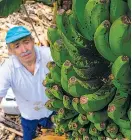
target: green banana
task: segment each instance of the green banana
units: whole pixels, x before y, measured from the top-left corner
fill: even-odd
[[[115,123],[112,123],[108,124],[108,125],[106,129],[107,133],[108,132],[112,139],[115,139],[117,137],[118,129],[119,129],[117,125]]]
[[[86,45],[88,41],[76,30],[76,23],[75,18],[74,18],[72,13],[71,10],[68,10],[64,16],[63,19],[63,23],[66,33],[65,31],[65,35],[70,41],[76,43],[74,44],[78,44],[81,48],[85,48],[88,46]]]
[[[131,9],[131,0],[129,0],[127,1],[129,9],[130,11]]]
[[[111,138],[111,137],[107,131],[105,129],[103,132],[106,137]]]
[[[73,15],[77,21],[77,23],[78,29],[83,36],[87,39],[89,39],[89,32],[87,30],[87,26],[85,24],[84,20],[84,16],[81,15],[84,15],[84,10],[86,5],[88,1],[89,0],[82,0],[81,2],[77,0],[73,0],[72,3],[73,1],[72,6]]]
[[[93,40],[94,36],[94,34],[97,28],[104,20],[108,20],[109,18],[109,0],[89,0],[86,5],[85,7],[84,14],[84,19],[85,23],[87,26],[87,30],[86,30],[89,34],[89,35],[88,39],[91,40]]]
[[[60,132],[64,133],[68,131],[69,131],[68,124],[71,120],[70,118],[69,120],[67,120],[61,124],[58,124],[61,126],[59,128]]]
[[[117,90],[116,94],[114,98],[110,104],[108,106],[108,110],[107,108],[108,115],[111,119],[115,120],[115,121],[120,119],[121,118],[125,115],[130,103],[130,99],[128,98],[130,98],[129,94],[121,92]]]
[[[84,23],[84,16],[81,15],[84,15],[84,9],[88,1],[89,0],[82,0],[81,2],[77,0],[73,0],[72,7],[73,15],[75,16],[79,23],[81,23],[82,26]]]
[[[131,123],[127,116],[123,116],[123,117],[117,120],[113,120],[116,124],[122,128],[127,129],[131,129]]]
[[[54,108],[58,108],[59,110],[60,107],[64,107],[63,102],[62,100],[56,99],[51,99],[51,103]]]
[[[83,138],[80,134],[79,136],[74,139],[76,140],[82,140]]]
[[[51,117],[51,121],[56,124],[57,122],[57,115],[52,115]]]
[[[126,2],[122,0],[111,0],[110,7],[110,20],[112,23],[121,16],[126,14],[128,9],[128,7],[127,2]]]
[[[73,19],[72,12],[70,10],[66,12],[64,9],[60,9],[57,14],[56,17],[56,23],[59,30],[59,32],[62,37],[63,34],[68,41],[69,39],[69,42],[74,42],[78,48],[85,48],[87,47],[86,42],[87,44],[87,40],[83,38],[83,36],[78,32],[76,30],[74,18]],[[70,27],[70,31],[69,29]]]
[[[127,32],[125,32],[122,38],[122,49],[121,47],[123,55],[125,55],[129,57],[130,59],[131,57],[131,26],[129,26]]]
[[[86,80],[93,79],[101,77],[104,73],[104,72],[108,71],[109,67],[108,69],[108,64],[104,62],[105,63],[103,63],[99,61],[95,61],[88,64],[90,65],[86,68],[81,69],[77,68],[74,66],[73,67],[73,68],[79,77],[80,77]]]
[[[114,78],[113,74],[112,76],[111,74],[110,77],[113,77],[109,79],[114,79],[114,80],[112,80],[113,85],[117,88],[117,90],[121,91],[122,92],[130,94],[131,93],[130,88],[131,84],[126,84],[118,83],[120,82],[115,79]]]
[[[86,134],[83,135],[83,140],[92,140],[90,135],[88,133]],[[93,138],[93,140],[94,140],[94,139]]]
[[[125,137],[126,138],[129,140],[131,140],[131,129],[128,129],[120,128],[120,130]]]
[[[131,106],[130,106],[127,112],[127,115],[130,121],[131,121]]]
[[[58,111],[58,118],[60,119],[64,119],[64,120],[73,118],[74,117],[78,115],[78,113],[77,112],[73,110],[69,110],[65,108],[60,108]]]
[[[86,115],[82,114],[79,114],[78,116],[78,120],[81,125],[85,125],[89,123],[89,120],[88,120]]]
[[[65,135],[67,139],[68,140],[74,140],[72,136],[72,131],[70,131],[65,134]]]
[[[70,138],[69,136],[67,140],[74,140],[74,137],[70,136]]]
[[[94,40],[96,48],[101,55],[107,60],[113,62],[115,61],[117,57],[112,51],[109,44],[109,34],[110,26],[111,26],[109,21],[107,20],[106,20],[102,22],[98,27],[94,35]]]
[[[74,140],[74,137],[70,136],[67,140]]]
[[[66,60],[63,64],[61,70],[61,76],[62,76],[64,80],[68,81],[72,76],[77,76],[77,75],[73,68],[73,64],[68,60]]]
[[[62,37],[62,34],[64,34],[68,37],[72,36],[74,33],[75,40],[78,40],[75,42],[78,42],[80,44],[82,41],[79,41],[80,37],[84,38],[80,35],[82,34],[80,34],[73,28],[74,24],[72,21],[73,21],[73,17],[70,21],[72,22],[72,26],[71,27],[75,30],[73,31],[72,29],[72,34],[69,35],[69,34],[67,36],[67,34],[68,30],[71,31],[68,29],[67,31],[67,28],[63,25],[67,25],[63,23],[65,22],[62,20],[66,19],[63,17],[66,17],[66,14],[64,10],[62,9],[60,9],[57,14],[56,17],[56,22],[57,26],[60,31],[59,32]],[[79,44],[79,47],[83,46],[82,47],[84,48],[84,46],[87,46],[83,44],[83,45],[80,46]],[[72,56],[71,54],[70,56]]]
[[[93,112],[88,112],[87,115],[88,120],[92,122],[93,123],[100,123],[105,121],[108,120],[108,117],[106,109],[104,109],[99,111]]]
[[[57,85],[53,85],[51,89],[52,95],[58,99],[63,100],[63,92],[61,88]]]
[[[48,98],[51,99],[55,98],[56,97],[52,94],[51,89],[52,88],[46,88],[45,93]]]
[[[47,65],[47,67],[50,71],[52,79],[58,84],[62,83],[61,82],[61,68],[58,66],[57,65],[53,60],[52,62],[48,62]]]
[[[72,134],[73,137],[76,138],[80,136],[79,132],[77,131],[73,131]]]
[[[109,38],[110,47],[113,53],[118,56],[122,55],[125,55],[127,52],[128,56],[128,57],[132,57],[130,55],[131,49],[130,40],[126,38],[128,38],[128,33],[130,34],[129,32],[131,24],[130,23],[130,19],[126,16],[122,16],[120,17],[116,20],[115,21],[112,25],[110,29]],[[125,54],[122,52],[126,49]]]
[[[72,103],[73,108],[79,113],[84,114],[86,113],[82,108],[80,104],[79,98],[73,98]]]
[[[48,28],[47,32],[47,36],[50,44],[50,47],[51,55],[54,61],[56,62],[55,52],[54,49],[53,45],[56,40],[60,39],[60,37],[57,26],[56,25],[52,25]],[[58,64],[60,67],[59,63]]]
[[[84,135],[88,133],[88,128],[83,127],[78,130],[78,131],[80,135]]]
[[[106,140],[106,136],[105,138],[104,134],[100,134],[98,137],[98,140]]]
[[[123,137],[122,133],[118,133],[116,139],[119,140],[124,140],[124,135]]]
[[[47,36],[50,43],[50,44],[54,44],[55,41],[59,39],[60,39],[60,37],[57,26],[56,25],[52,25],[48,28],[47,32]]]
[[[58,117],[57,115],[52,115],[51,117],[51,121],[56,124],[59,124],[61,121]]]
[[[59,126],[55,128],[55,134],[60,135],[64,135],[62,134],[64,133],[60,132],[59,127]]]
[[[79,116],[75,117],[71,123],[71,130],[75,131],[79,130],[82,126],[78,121],[78,117]]]
[[[104,122],[99,122],[101,123],[94,123],[94,127],[95,126],[97,130],[102,131],[106,129],[106,124],[108,123]]]
[[[99,136],[101,132],[97,130],[93,123],[91,123],[90,126],[89,130],[89,134],[93,136]]]
[[[129,84],[131,81],[130,73],[131,73],[130,66],[129,62],[130,64],[130,59],[126,56],[119,56],[113,64],[112,67],[112,73],[114,77],[114,80],[115,78],[118,82],[119,80],[119,83],[125,84]]]
[[[66,34],[66,33],[63,23],[63,18],[65,14],[66,11],[63,9],[59,9],[56,16],[56,24],[59,30],[59,33],[61,36],[61,32],[65,34]]]
[[[62,33],[61,35],[64,42],[65,46],[67,49],[69,53],[69,54],[72,58],[71,62],[77,67],[80,68],[84,68],[88,67],[90,62],[93,61],[91,62],[96,61],[94,62],[99,61],[101,61],[104,60],[95,53],[92,53],[92,50],[96,48],[93,47],[94,45],[92,41],[89,44],[88,42],[88,46],[87,49],[82,48],[73,42],[72,42],[66,38],[66,36]]]
[[[48,100],[45,104],[44,106],[49,110],[53,111],[57,111],[59,109],[54,107],[53,106],[51,100]]]
[[[77,75],[75,71],[73,70],[73,66],[71,62],[68,60],[66,60],[63,64],[61,70],[61,84],[64,90],[68,93],[69,93],[68,88],[68,81],[72,76],[76,76]]]
[[[67,60],[71,60],[71,58],[65,46],[64,45],[63,40],[61,39],[59,39],[55,41],[53,45],[54,53],[55,53],[54,60],[57,64],[60,68],[61,67],[63,63]]]
[[[91,140],[98,140],[98,137],[92,136],[91,135]]]
[[[55,83],[53,79],[51,77],[51,73],[47,73],[49,74],[46,74],[46,77],[44,81],[43,79],[43,84],[45,87],[49,87],[49,88],[53,86]]]
[[[103,85],[100,89],[93,93],[81,96],[80,101],[80,103],[83,109],[88,112],[93,111],[97,111],[103,109],[107,104],[108,106],[109,101],[110,103],[113,98],[115,94],[116,90],[116,88],[114,87],[111,86],[113,85],[110,85],[107,83]]]
[[[102,84],[100,79],[94,79],[86,81],[83,81],[79,79],[74,76],[72,76],[68,81],[68,90],[70,94],[74,97],[79,97],[83,95],[92,93],[98,90],[101,86],[101,84]]]
[[[72,124],[71,126],[73,119],[77,116],[73,116],[75,117],[71,118],[71,120],[68,124],[68,127],[71,132],[72,130]],[[72,135],[72,134],[71,133],[71,135]]]
[[[65,108],[72,110],[74,110],[73,106],[72,105],[72,100],[69,96],[65,95],[63,97],[63,103]]]
[[[64,125],[60,125],[59,131],[63,133],[63,134],[67,132],[68,131],[69,131],[68,127],[65,123]]]
[[[63,79],[63,77],[61,77],[61,84],[64,91],[68,93],[69,92],[68,89],[68,81]],[[65,74],[65,76],[66,76],[66,75]]]

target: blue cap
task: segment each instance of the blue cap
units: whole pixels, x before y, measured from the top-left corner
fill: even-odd
[[[31,32],[29,30],[22,26],[16,26],[8,30],[7,35],[6,33],[6,38],[5,39],[7,44],[10,43],[11,43],[20,39],[29,35],[31,35]]]

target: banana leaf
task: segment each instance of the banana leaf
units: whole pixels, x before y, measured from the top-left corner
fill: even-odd
[[[16,11],[19,10],[21,3],[22,5],[22,0],[0,0],[0,17],[5,17],[9,15],[10,14],[11,14]]]
[[[37,2],[41,2],[47,5],[52,6],[53,4],[56,0],[36,0]]]

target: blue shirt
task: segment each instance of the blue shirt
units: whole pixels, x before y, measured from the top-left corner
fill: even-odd
[[[46,65],[49,61],[53,61],[51,56],[50,49],[47,47],[35,47],[36,59],[36,63],[34,75],[31,74],[20,62],[17,58],[17,57],[13,55],[4,63],[0,69],[0,97],[4,97],[6,94],[8,89],[11,87],[15,95],[18,106],[21,114],[23,118],[30,120],[39,119],[46,117],[48,117],[52,112],[45,108],[45,103],[48,99],[48,98],[45,94],[45,88],[42,83],[46,76],[46,75],[49,71]]]

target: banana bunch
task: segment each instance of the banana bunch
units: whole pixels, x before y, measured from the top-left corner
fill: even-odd
[[[56,114],[51,117],[52,121],[55,125],[55,132],[59,135],[66,134],[67,140],[104,140],[107,138],[120,140],[125,139],[130,140],[131,134],[131,94],[131,24],[130,13],[131,9],[130,0],[73,0],[72,9],[67,11],[63,9],[59,9],[56,16],[56,24],[48,28],[47,34],[50,44],[50,48],[53,61],[48,63],[47,66],[49,72],[43,82],[43,84],[46,88],[45,93],[49,100],[45,103],[45,107],[56,112]]]

